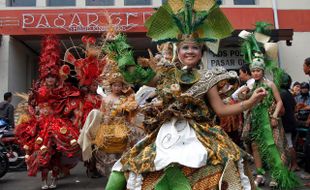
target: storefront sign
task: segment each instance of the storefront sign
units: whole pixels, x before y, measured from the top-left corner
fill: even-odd
[[[25,29],[29,28],[44,29],[62,29],[68,32],[100,32],[108,30],[107,19],[104,13],[85,12],[81,13],[73,13],[43,14],[31,14],[33,13],[22,14],[22,28]],[[133,28],[137,27],[142,26],[145,21],[151,14],[151,12],[111,12],[108,17],[112,20],[113,25],[115,25],[118,31],[127,31]]]
[[[218,66],[221,66],[227,69],[231,69],[236,70],[240,68],[244,63],[243,57],[241,53],[240,48],[227,48],[223,49],[220,49],[217,55],[213,53],[210,51],[207,52],[207,67],[210,68]]]
[[[16,10],[14,15],[12,11],[7,12],[7,16],[1,17],[2,12],[0,10],[0,29],[5,33],[18,34],[27,32],[28,35],[34,34],[51,33],[85,33],[90,32],[90,33],[107,31],[109,27],[107,19],[111,20],[117,31],[128,32],[145,32],[146,30],[144,26],[145,21],[153,14],[153,10],[149,8],[137,9],[127,8],[129,9],[109,9],[105,10],[101,9],[92,10],[88,9],[70,10],[35,10],[31,11],[23,10]]]
[[[105,12],[109,13],[112,20],[113,24],[117,25],[117,30],[128,33],[132,32],[139,33],[145,33],[146,29],[144,26],[145,22],[155,10],[152,8],[145,8],[141,7],[133,8],[119,8],[97,9],[82,8],[78,9],[70,9],[66,8],[52,9],[48,8],[44,9],[37,8],[20,10],[6,9],[0,10],[0,34],[9,35],[32,35],[55,34],[89,33],[102,32],[107,30],[107,21],[105,16]],[[263,20],[267,22],[273,23],[273,13],[271,8],[252,9],[250,8],[222,8],[225,14],[231,22],[235,29],[252,28],[254,23],[258,20]],[[241,15],[248,15],[245,17]],[[243,19],[239,20],[241,16]]]

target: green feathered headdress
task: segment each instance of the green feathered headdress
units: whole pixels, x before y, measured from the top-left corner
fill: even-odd
[[[126,82],[130,83],[131,84],[135,84],[142,85],[147,83],[155,76],[155,72],[150,68],[142,68],[142,66],[138,64],[136,64],[131,47],[127,42],[126,36],[123,34],[119,34],[112,40],[110,40],[105,43],[103,47],[103,52],[108,55],[110,59],[115,61],[117,63],[119,71],[123,76]]]
[[[147,35],[154,41],[160,43],[169,41],[174,42],[180,42],[186,40],[194,40],[198,42],[209,42],[218,43],[219,40],[224,38],[230,36],[233,29],[230,23],[219,7],[220,1],[212,0],[169,0],[161,6],[147,21],[145,25],[148,30]]]
[[[270,40],[271,24],[264,22],[257,22],[255,28],[254,32],[241,31],[239,35],[244,41],[241,46],[241,50],[244,57],[246,63],[250,64],[250,68],[255,68],[262,67],[266,70],[271,72],[273,76],[273,80],[277,87],[280,88],[281,78],[283,73],[283,69],[279,68],[277,65],[278,54],[277,53],[277,44],[269,42]],[[263,60],[264,66],[261,63]]]

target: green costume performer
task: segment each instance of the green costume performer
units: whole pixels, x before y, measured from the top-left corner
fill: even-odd
[[[294,189],[299,186],[299,182],[295,174],[289,171],[285,164],[287,163],[286,156],[287,150],[286,143],[282,126],[278,124],[277,126],[271,126],[271,122],[270,119],[275,119],[272,115],[275,110],[275,98],[271,87],[266,84],[265,79],[256,80],[253,89],[254,90],[257,88],[262,87],[267,90],[268,94],[260,104],[251,109],[251,123],[250,136],[258,146],[260,155],[265,164],[268,166],[271,172],[271,177],[275,182],[275,186],[280,189]],[[274,83],[278,87],[280,87],[283,70],[277,67],[273,57],[269,54],[271,50],[265,47],[272,47],[268,45],[269,37],[264,34],[268,34],[268,28],[269,24],[260,22],[256,24],[256,28],[254,33],[247,33],[243,31],[240,36],[246,40],[242,45],[243,52],[245,61],[250,64],[251,71],[256,70],[260,70],[263,74],[268,71],[272,74]],[[264,175],[265,171],[261,168],[257,168],[259,175]],[[263,48],[266,53],[265,56],[262,52]]]

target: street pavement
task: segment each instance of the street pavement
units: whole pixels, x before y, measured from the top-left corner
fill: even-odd
[[[95,190],[104,190],[106,182],[106,178],[102,178],[104,177],[94,179],[86,177],[86,169],[81,161],[77,166],[70,171],[71,175],[67,177],[58,180],[57,190],[86,190],[90,189]],[[37,177],[31,177],[27,176],[27,171],[13,171],[15,172],[10,172],[6,174],[0,180],[0,190],[41,190],[41,175],[42,174],[38,173]]]
[[[86,190],[90,189],[95,190],[104,190],[105,185],[107,181],[107,179],[103,177],[94,179],[86,177],[86,170],[82,163],[79,163],[75,168],[71,170],[71,175],[62,179],[58,180],[57,190]],[[0,178],[0,190],[40,190],[41,185],[40,174],[38,173],[37,177],[31,177],[27,176],[27,171],[15,171],[7,173],[4,177]],[[269,190],[267,182],[265,187],[261,187],[262,190]],[[302,170],[296,174],[299,176],[305,174]],[[310,190],[310,188],[302,187],[304,188],[298,188],[298,190],[306,190],[306,189]]]

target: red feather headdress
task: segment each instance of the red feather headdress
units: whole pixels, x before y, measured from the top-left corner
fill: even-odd
[[[42,48],[39,63],[39,76],[40,80],[44,79],[48,76],[51,75],[57,78],[59,77],[59,71],[60,67],[59,63],[60,59],[60,50],[59,41],[56,37],[55,35],[48,35],[46,36],[45,36],[43,41],[42,44]]]

